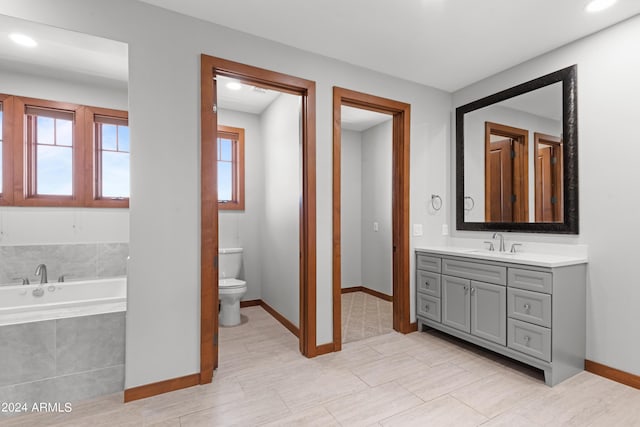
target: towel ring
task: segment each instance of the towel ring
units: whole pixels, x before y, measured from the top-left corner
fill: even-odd
[[[474,199],[470,196],[465,196],[464,198],[465,202],[464,206],[464,210],[469,211],[473,209],[475,205]],[[467,202],[466,204],[467,199],[471,201],[471,205],[468,209],[467,206]]]
[[[435,194],[432,194],[431,197],[431,203],[432,207],[435,211],[439,211],[442,207],[442,200],[440,196]]]

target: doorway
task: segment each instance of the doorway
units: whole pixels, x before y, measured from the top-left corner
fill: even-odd
[[[485,122],[485,222],[528,222],[529,215],[528,188],[528,134],[527,130],[490,122]]]
[[[241,82],[300,96],[302,101],[301,114],[301,152],[302,178],[301,182],[299,246],[300,306],[299,333],[300,352],[309,358],[317,355],[316,340],[316,257],[315,182],[315,82],[202,54],[201,59],[201,302],[200,384],[211,383],[214,369],[218,366],[218,306],[219,302],[218,283],[218,216],[217,157],[218,115],[216,77],[221,76],[233,78]]]
[[[409,259],[409,153],[410,104],[403,103],[334,86],[333,97],[333,268],[332,274],[333,286],[333,351],[339,351],[342,347],[342,266],[341,197],[342,111],[343,106],[358,108],[385,114],[392,116],[392,158],[391,163],[392,185],[391,219],[392,235],[391,242],[392,264],[392,277],[393,329],[402,333],[408,333],[415,329],[415,325],[410,324]]]
[[[562,179],[563,175],[562,165],[563,151],[562,139],[558,137],[535,132],[534,137],[535,169],[535,222],[562,222],[563,202],[563,197],[562,193],[563,183]]]

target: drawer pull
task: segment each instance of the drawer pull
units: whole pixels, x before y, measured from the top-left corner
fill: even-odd
[[[430,306],[428,305],[425,306],[425,310],[427,313],[430,309]]]
[[[526,345],[528,345],[530,341],[530,337],[527,335],[524,336],[524,341]]]
[[[428,281],[425,281],[425,287],[429,287],[430,286]]]
[[[471,294],[474,294],[476,290],[473,286],[471,289]]]
[[[465,294],[468,290],[468,286],[464,286],[463,288],[465,292]]]
[[[530,309],[530,305],[527,303],[525,303],[524,306],[524,310],[528,312]]]

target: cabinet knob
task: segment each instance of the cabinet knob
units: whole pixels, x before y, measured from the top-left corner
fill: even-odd
[[[530,305],[527,303],[524,304],[524,309],[527,311],[531,310],[530,309]]]
[[[474,294],[476,290],[473,286],[471,289],[471,293]]]
[[[430,286],[428,281],[425,281],[425,287],[429,287]]]
[[[468,286],[464,286],[463,288],[465,292],[468,291]]]
[[[428,311],[430,310],[430,306],[428,305],[425,306],[425,311],[429,312]]]
[[[524,336],[524,340],[525,344],[527,344],[528,345],[530,341],[530,337],[528,336]]]

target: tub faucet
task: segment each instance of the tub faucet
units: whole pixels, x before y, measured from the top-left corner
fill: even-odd
[[[45,264],[39,264],[36,269],[35,271],[35,275],[38,276],[38,275],[41,277],[40,284],[44,284],[48,283],[47,276],[47,268]]]
[[[493,235],[492,239],[494,239],[499,236],[500,238],[499,252],[505,252],[505,247],[503,234],[501,233],[495,232]]]

